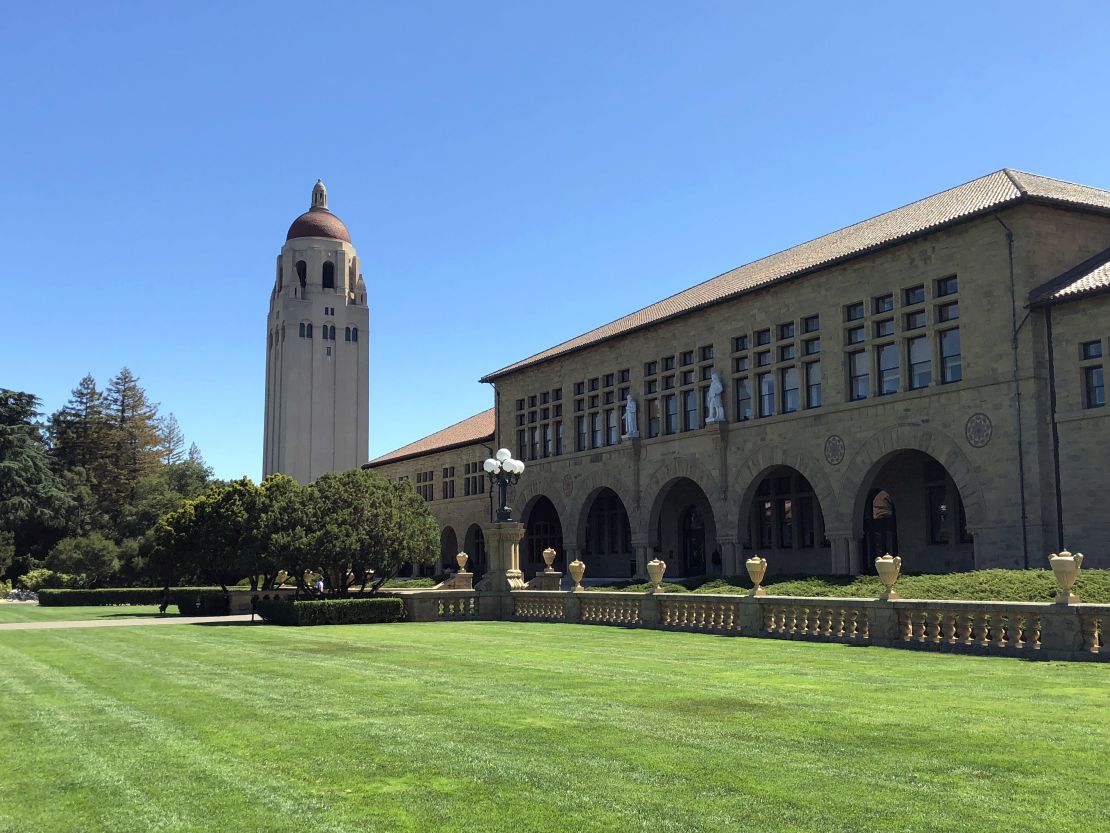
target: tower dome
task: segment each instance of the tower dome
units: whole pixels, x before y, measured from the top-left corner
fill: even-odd
[[[338,217],[331,213],[327,206],[327,191],[321,180],[317,180],[312,192],[310,209],[295,219],[289,228],[286,240],[304,237],[320,237],[340,240],[348,243],[352,242],[346,226]]]

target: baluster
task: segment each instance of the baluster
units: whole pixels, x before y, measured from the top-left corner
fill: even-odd
[[[848,611],[848,621],[846,625],[846,634],[849,639],[856,639],[860,634],[859,628],[860,626],[859,620],[860,612],[858,608],[853,608]]]
[[[792,605],[786,607],[785,632],[790,635],[794,635],[797,630],[797,626],[798,610],[796,606]]]
[[[981,614],[973,614],[975,631],[974,644],[981,647],[989,646],[989,614],[983,613]]]
[[[938,611],[926,610],[925,614],[927,626],[927,641],[932,644],[939,644],[943,638],[943,622],[942,613]]]
[[[840,635],[833,626],[833,621],[837,611],[835,608],[829,607],[823,608],[823,615],[821,625],[821,632],[824,637],[835,637]]]
[[[943,640],[947,644],[955,644],[956,640],[958,613],[950,610],[942,611]]]
[[[1009,625],[1009,617],[1000,612],[995,612],[991,614],[992,626],[991,630],[992,640],[992,644],[996,647],[1005,647],[1008,643],[1007,636],[1007,632]]]
[[[956,613],[957,640],[958,644],[968,645],[972,644],[973,632],[972,623],[972,619],[966,611],[961,610]]]
[[[898,614],[899,627],[903,641],[911,641],[913,636],[912,627],[912,619],[910,611],[899,611]]]

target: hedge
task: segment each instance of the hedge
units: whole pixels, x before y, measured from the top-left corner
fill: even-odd
[[[201,616],[224,615],[230,613],[230,599],[221,589],[180,589],[171,592],[171,604],[176,605],[180,614],[187,616]]]
[[[43,589],[38,592],[39,605],[44,606],[95,606],[118,605],[161,605],[163,588],[106,588],[77,590],[73,589]],[[171,589],[171,603],[176,603],[175,595],[184,592],[220,591],[217,587],[181,587]]]
[[[357,598],[311,601],[290,601],[274,599],[261,599],[256,604],[256,611],[267,621],[273,624],[287,625],[369,624],[400,621],[403,614],[403,602],[396,598]]]

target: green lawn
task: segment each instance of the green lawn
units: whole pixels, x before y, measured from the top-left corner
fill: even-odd
[[[83,606],[61,607],[40,606],[36,604],[20,603],[0,603],[0,624],[15,622],[109,620],[123,618],[158,616],[158,605]],[[176,607],[172,607],[170,611],[176,615]]]
[[[1110,666],[1050,663],[586,626],[507,623],[433,623],[285,629],[271,626],[195,625],[0,633],[0,831],[236,831],[779,831],[1095,831],[1109,829]]]

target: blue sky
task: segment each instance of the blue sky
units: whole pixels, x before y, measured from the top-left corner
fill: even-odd
[[[492,393],[479,376],[743,263],[1006,166],[1110,189],[1110,118],[1105,33],[1110,30],[1110,6],[1103,3],[634,3],[206,3],[37,3],[9,4],[3,16],[5,50],[0,51],[2,304],[0,386],[35,392],[54,411],[87,371],[102,383],[127,364],[222,477],[261,475],[265,317],[275,258],[291,220],[307,208],[311,186],[321,176],[362,257],[371,308],[371,457],[491,406]]]

